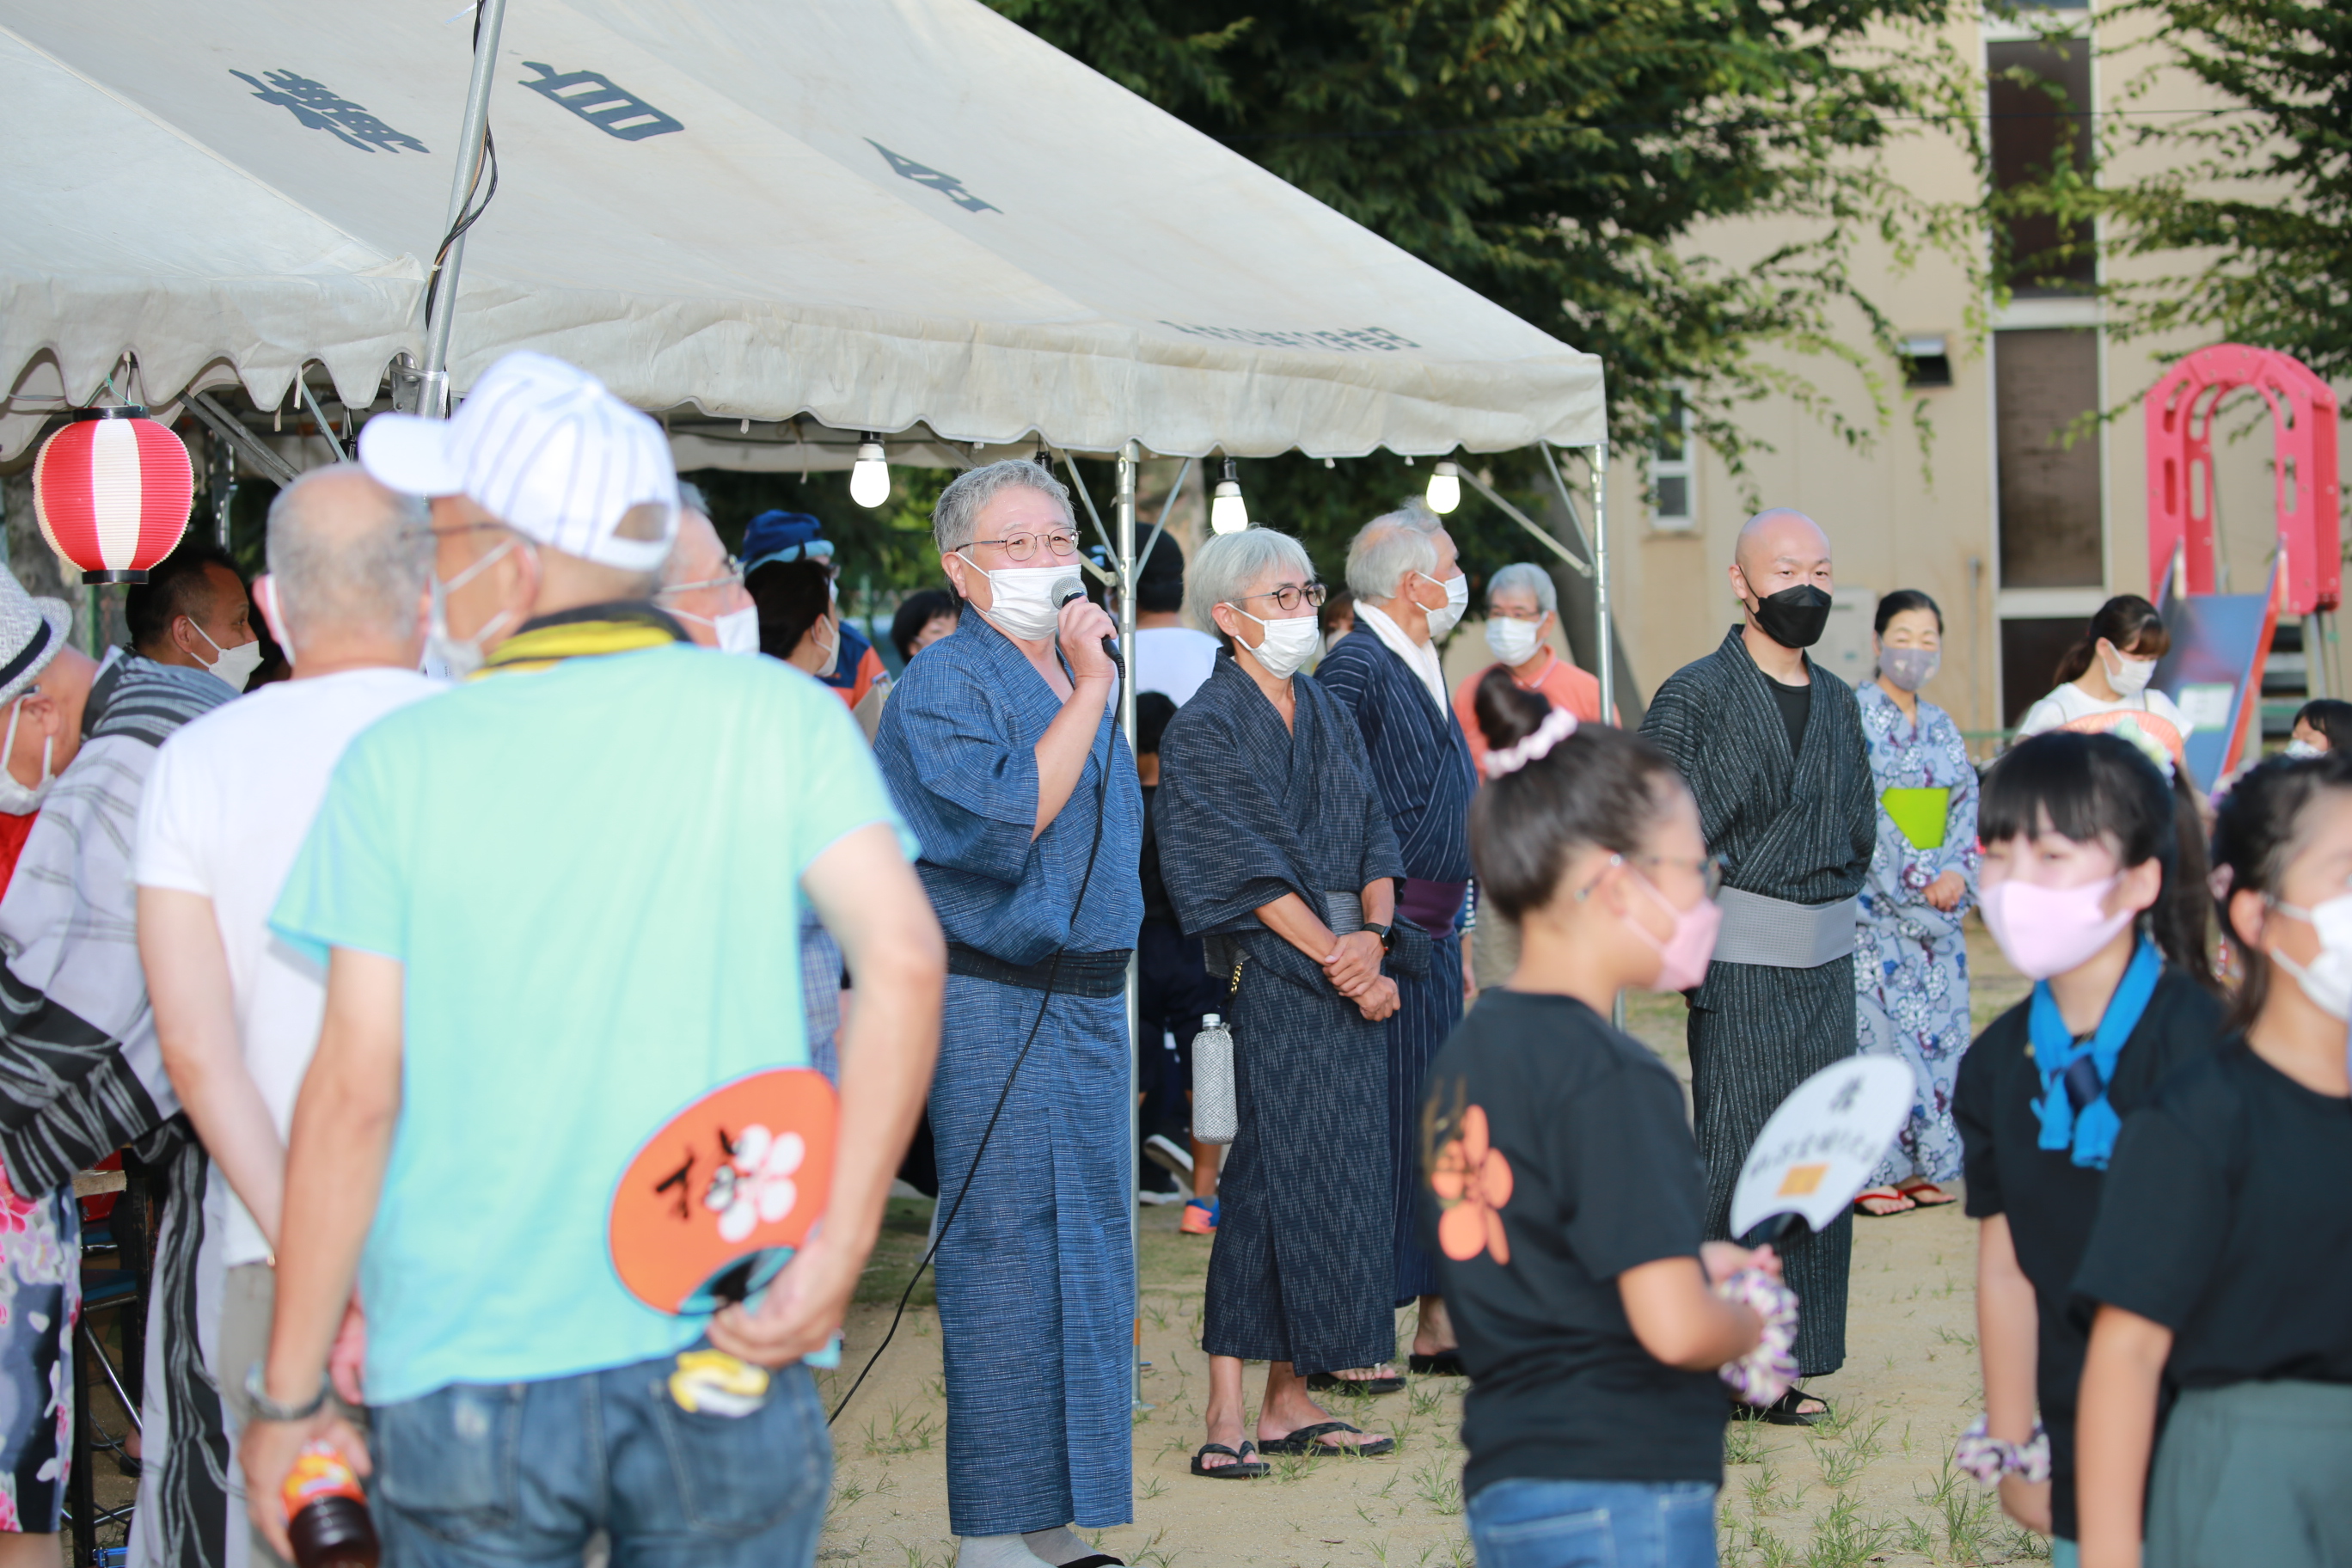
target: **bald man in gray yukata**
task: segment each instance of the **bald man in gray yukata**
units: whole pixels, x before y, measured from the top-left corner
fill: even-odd
[[[1780,1100],[1815,1071],[1851,1056],[1855,1017],[1853,975],[1856,896],[1868,873],[1877,828],[1873,781],[1853,692],[1804,655],[1825,628],[1833,584],[1830,541],[1815,521],[1790,510],[1760,512],[1741,529],[1728,576],[1746,614],[1715,652],[1670,676],[1649,706],[1641,731],[1675,762],[1696,798],[1709,852],[1724,861],[1723,928],[1706,981],[1686,995],[1696,1135],[1708,1169],[1710,1236],[1727,1236],[1731,1193],[1750,1145]],[[1785,1278],[1801,1300],[1797,1356],[1803,1375],[1825,1375],[1842,1366],[1853,1220],[1849,1212],[1825,1232],[1783,1242]],[[1825,1403],[1793,1390],[1767,1418],[1802,1424],[1824,1413]]]

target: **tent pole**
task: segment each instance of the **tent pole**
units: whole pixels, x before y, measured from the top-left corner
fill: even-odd
[[[1131,439],[1121,447],[1117,466],[1115,509],[1115,566],[1119,595],[1117,616],[1120,648],[1129,667],[1118,684],[1118,725],[1132,752],[1136,732],[1136,613],[1138,478],[1140,458],[1139,445]],[[1139,1216],[1140,1121],[1139,1094],[1139,973],[1138,958],[1131,953],[1124,986],[1129,1074],[1127,1103],[1129,1128],[1125,1165],[1134,1288],[1130,1362],[1132,1407],[1139,1412],[1155,1408],[1142,1397],[1140,1336],[1140,1243]]]
[[[506,0],[481,0],[472,71],[460,138],[460,150],[444,232],[457,226],[471,196],[483,156],[488,102],[496,66]],[[428,417],[447,417],[449,401],[446,366],[466,238],[461,233],[452,243],[437,283],[437,308],[422,369],[422,413]]]
[[[1590,542],[1592,556],[1599,667],[1600,703],[1604,723],[1612,721],[1615,713],[1613,617],[1610,589],[1606,497],[1606,479],[1609,448],[1605,439],[1592,446],[1588,454],[1593,493],[1594,526]],[[1612,1002],[1612,1023],[1622,1033],[1626,1025],[1625,1004],[1621,992]]]

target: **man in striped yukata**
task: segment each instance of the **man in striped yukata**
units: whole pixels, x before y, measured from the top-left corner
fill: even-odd
[[[1695,795],[1710,854],[1723,862],[1722,927],[1705,981],[1688,994],[1687,1033],[1696,1132],[1709,1175],[1709,1236],[1726,1237],[1732,1193],[1750,1147],[1774,1108],[1811,1074],[1850,1056],[1856,1020],[1853,973],[1856,900],[1875,851],[1878,806],[1854,691],[1804,655],[1824,632],[1834,590],[1830,543],[1822,528],[1802,514],[1778,508],[1754,516],[1740,532],[1728,578],[1745,613],[1715,652],[1669,676],[1647,708],[1641,731],[1675,763]],[[1780,1242],[1785,1279],[1802,1303],[1795,1353],[1803,1376],[1828,1375],[1843,1364],[1852,1233],[1851,1211],[1822,1232]],[[1810,1425],[1829,1414],[1826,1401],[1794,1387],[1763,1416],[1778,1425]]]
[[[1460,922],[1471,874],[1467,814],[1477,778],[1465,736],[1448,699],[1436,644],[1454,629],[1467,602],[1467,585],[1454,543],[1434,514],[1416,504],[1366,523],[1350,544],[1346,578],[1356,601],[1357,627],[1321,661],[1316,678],[1351,713],[1361,733],[1370,772],[1401,846],[1406,874],[1400,883],[1396,915],[1429,933],[1433,951],[1424,973],[1397,974],[1401,1005],[1389,1022],[1389,1133],[1392,1152],[1392,1225],[1397,1305],[1418,1300],[1419,1316],[1408,1363],[1414,1372],[1461,1375],[1434,1263],[1421,1246],[1414,1221],[1413,1184],[1419,1171],[1415,1138],[1423,1082],[1430,1062],[1463,1016],[1467,981]],[[1391,1370],[1379,1366],[1344,1374],[1382,1393],[1400,1386]]]

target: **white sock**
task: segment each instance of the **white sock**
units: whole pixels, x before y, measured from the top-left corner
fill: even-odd
[[[1076,1534],[1067,1525],[1049,1530],[1024,1533],[1022,1539],[1029,1550],[1045,1562],[1056,1566],[1098,1554],[1098,1549]]]
[[[1054,1568],[1030,1550],[1021,1534],[1004,1534],[992,1536],[961,1538],[955,1568]]]

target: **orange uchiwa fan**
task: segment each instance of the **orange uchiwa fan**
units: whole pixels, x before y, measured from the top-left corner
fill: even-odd
[[[837,1127],[837,1098],[823,1074],[803,1068],[761,1071],[714,1089],[678,1111],[642,1145],[621,1176],[613,1198],[607,1233],[614,1267],[629,1293],[658,1310],[670,1314],[705,1313],[749,1296],[773,1278],[823,1215],[828,1199]]]

